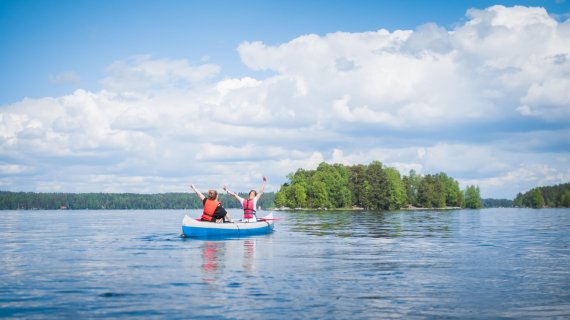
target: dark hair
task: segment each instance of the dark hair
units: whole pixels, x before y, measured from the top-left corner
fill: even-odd
[[[258,193],[254,190],[250,190],[248,194],[248,195],[252,193],[253,191],[255,197],[257,194]]]
[[[216,199],[218,194],[216,190],[209,190],[208,193],[208,199],[213,200],[215,200]]]

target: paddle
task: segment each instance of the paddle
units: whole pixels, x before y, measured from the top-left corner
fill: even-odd
[[[256,220],[261,221],[269,221],[282,220],[279,218],[259,218]],[[197,218],[194,220],[198,221],[202,221],[201,218]],[[234,221],[229,221],[232,222]]]

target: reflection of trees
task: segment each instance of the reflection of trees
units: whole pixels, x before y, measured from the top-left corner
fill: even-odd
[[[332,235],[340,237],[349,237],[360,236],[393,237],[399,235],[393,231],[398,229],[396,225],[385,226],[386,221],[384,213],[378,212],[372,212],[336,211],[334,212],[297,212],[289,218],[294,222],[293,231],[306,233],[318,236]]]
[[[289,219],[293,224],[292,231],[305,233],[317,236],[324,236],[331,235],[339,237],[360,237],[383,238],[394,238],[403,236],[420,237],[450,237],[451,232],[449,225],[453,223],[454,211],[441,212],[437,211],[395,212],[339,211],[331,212],[311,212],[293,212],[289,215]]]
[[[293,231],[301,232],[319,236],[334,234],[340,231],[349,231],[351,228],[351,219],[350,215],[344,212],[295,212],[290,216],[290,220],[294,222]]]
[[[405,212],[401,213],[406,227],[405,231],[407,236],[427,238],[428,237],[448,238],[452,236],[451,233],[450,225],[452,225],[458,211],[418,211],[414,212]]]

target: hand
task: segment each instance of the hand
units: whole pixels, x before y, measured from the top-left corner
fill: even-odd
[[[263,182],[266,182],[267,181],[267,177],[265,176],[263,176]]]
[[[190,184],[190,187],[193,189],[195,189],[195,186],[192,184]]]
[[[227,188],[228,187],[224,185],[223,188],[224,191],[228,192]]]

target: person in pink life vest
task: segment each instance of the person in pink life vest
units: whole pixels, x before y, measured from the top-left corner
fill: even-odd
[[[259,193],[254,190],[250,191],[246,200],[234,192],[230,191],[227,186],[223,186],[223,188],[227,193],[231,195],[239,201],[242,206],[244,210],[244,214],[243,221],[250,222],[257,222],[256,213],[257,203],[259,199],[262,195],[264,191],[265,185],[267,179],[266,176],[263,176],[263,181],[261,186],[259,190]]]

